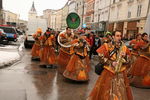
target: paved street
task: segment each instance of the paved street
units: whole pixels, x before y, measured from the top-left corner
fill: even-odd
[[[21,61],[18,62],[13,65],[3,69],[0,69],[0,100],[86,100],[87,97],[92,88],[96,81],[98,76],[93,72],[93,68],[90,74],[90,81],[87,83],[77,83],[64,79],[62,75],[60,75],[57,71],[57,69],[44,69],[39,67],[40,62],[36,61],[31,61],[30,50],[25,50],[25,52],[23,56]],[[150,89],[145,89],[133,88],[134,100],[150,100]],[[96,64],[96,60],[94,59],[92,63],[92,65]]]

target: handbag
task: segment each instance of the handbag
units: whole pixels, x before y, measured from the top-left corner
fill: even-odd
[[[104,63],[103,62],[99,62],[96,66],[95,64],[95,72],[97,75],[101,75],[101,74],[104,69]],[[115,49],[111,51],[109,55],[110,57],[114,56],[112,55],[117,52],[117,48],[113,48]]]
[[[101,75],[101,74],[104,69],[104,64],[99,62],[96,66],[95,64],[95,72],[97,75]]]

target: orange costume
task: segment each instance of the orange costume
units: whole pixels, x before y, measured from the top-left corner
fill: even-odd
[[[144,41],[142,41],[138,43],[133,47],[138,50],[139,50],[139,56],[138,54],[137,58],[133,64],[131,70],[130,69],[130,74],[132,77],[130,80],[131,85],[138,87],[146,88],[150,88],[150,53],[149,49],[148,42]]]
[[[137,58],[139,54],[138,53],[138,49],[134,47],[136,46],[136,45],[142,41],[143,40],[132,39],[134,40],[131,40],[129,44],[132,48],[131,55],[131,64],[130,69],[127,69],[129,70],[128,74],[130,75],[130,70],[132,68],[133,64]]]
[[[59,67],[58,69],[61,74],[63,74],[64,70],[65,70],[68,63],[72,54],[74,53],[73,48],[70,43],[71,43],[71,42],[73,38],[73,34],[69,35],[66,34],[68,33],[63,32],[65,33],[60,33],[58,36],[59,39],[60,37],[60,41],[58,41],[61,46],[58,57],[57,58],[57,63]],[[61,45],[60,43],[61,41]]]
[[[50,34],[51,33],[47,34],[45,33],[41,38],[42,44],[40,56],[41,61],[41,65],[52,65],[56,64],[56,56],[54,48],[55,43],[54,45],[54,38],[55,40],[54,35]]]
[[[78,40],[80,39],[74,40],[75,42],[72,44],[78,44],[74,46],[74,51],[75,51],[73,55],[72,55],[66,68],[66,69],[63,74],[65,78],[66,78],[77,81],[85,81],[89,80],[88,71],[89,73],[90,67],[90,63],[89,58],[87,54],[86,41],[85,41],[82,39]]]
[[[39,28],[35,34],[33,34],[33,38],[35,39],[35,42],[33,46],[31,51],[32,59],[39,59],[40,57],[39,58],[40,45],[40,39],[42,32],[43,31]]]
[[[118,48],[120,49],[116,51],[111,55],[110,51],[111,52],[115,50],[115,48],[114,44],[111,43],[111,44],[104,43],[101,47],[96,50],[101,58],[102,59],[99,61],[103,61],[105,63],[103,72],[102,72],[97,81],[93,89],[88,98],[88,100],[133,100],[132,94],[131,91],[128,80],[126,72],[126,64],[122,63],[122,59],[124,59],[124,61],[127,56],[130,56],[130,52],[129,51],[125,45],[122,45]],[[117,65],[116,66],[112,66],[112,62],[114,62],[115,61],[119,61]],[[121,52],[125,54],[124,57],[119,57],[121,54]],[[119,66],[121,67],[118,67]]]

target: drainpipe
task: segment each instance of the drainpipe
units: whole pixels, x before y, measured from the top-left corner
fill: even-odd
[[[83,5],[82,16],[82,20],[81,29],[83,25],[83,21],[84,13],[84,8],[85,4],[84,0],[83,1]]]
[[[110,12],[111,4],[111,0],[109,0],[110,2],[109,6],[108,19],[108,23],[106,25],[106,30],[104,31],[108,31],[108,27],[110,18]]]

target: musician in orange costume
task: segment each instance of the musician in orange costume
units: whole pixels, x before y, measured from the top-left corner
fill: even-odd
[[[104,63],[104,69],[98,79],[94,87],[87,100],[133,100],[133,99],[127,76],[126,71],[126,64],[128,63],[128,59],[130,55],[130,53],[126,46],[125,45],[121,40],[121,32],[117,31],[116,31],[112,33],[113,38],[112,42],[108,43],[104,43],[101,47],[97,49],[98,54],[100,57],[101,64],[102,63]]]
[[[41,53],[40,57],[41,61],[41,65],[46,65],[46,67],[54,67],[54,64],[56,64],[56,56],[54,48],[55,44],[55,38],[53,34],[52,34],[50,30],[47,29],[46,33],[44,33],[44,34],[41,38]]]
[[[134,49],[138,50],[138,54],[139,54],[136,60],[133,64],[133,68],[132,66],[130,73],[132,77],[131,76],[130,82],[131,80],[131,85],[138,87],[146,88],[150,88],[150,51],[149,49],[150,43],[148,39],[148,35],[147,33],[143,33],[142,36],[142,41],[141,41],[134,46]]]
[[[65,32],[59,34],[58,37],[58,42],[60,45],[61,46],[58,57],[57,58],[57,63],[59,67],[58,69],[61,74],[63,74],[64,70],[65,70],[68,63],[72,54],[74,53],[73,48],[70,43],[71,43],[72,39],[73,41],[74,35],[72,33],[70,28],[68,26],[65,31]]]
[[[36,33],[33,34],[33,37],[35,41],[31,51],[32,59],[34,60],[35,59],[39,59],[40,57],[39,58],[40,45],[40,39],[42,32],[43,31],[39,28],[38,28]]]
[[[89,76],[88,73],[90,69],[90,62],[89,58],[87,54],[87,47],[88,45],[85,39],[83,38],[80,38],[76,39],[72,41],[72,45],[74,45],[74,53],[71,57],[69,62],[66,68],[66,69],[63,74],[65,78],[66,78],[76,81],[87,81],[89,80]]]
[[[128,75],[129,77],[131,73],[130,72],[134,62],[135,62],[139,54],[138,53],[138,49],[135,48],[135,45],[142,41],[141,36],[141,34],[137,34],[135,39],[131,40],[129,43],[129,44],[132,48],[131,53],[131,65],[128,70]]]
[[[136,37],[136,39],[131,40],[129,44],[132,48],[132,51],[136,53],[137,53],[137,49],[135,47],[136,44],[142,41],[141,36],[141,34],[137,34]]]

